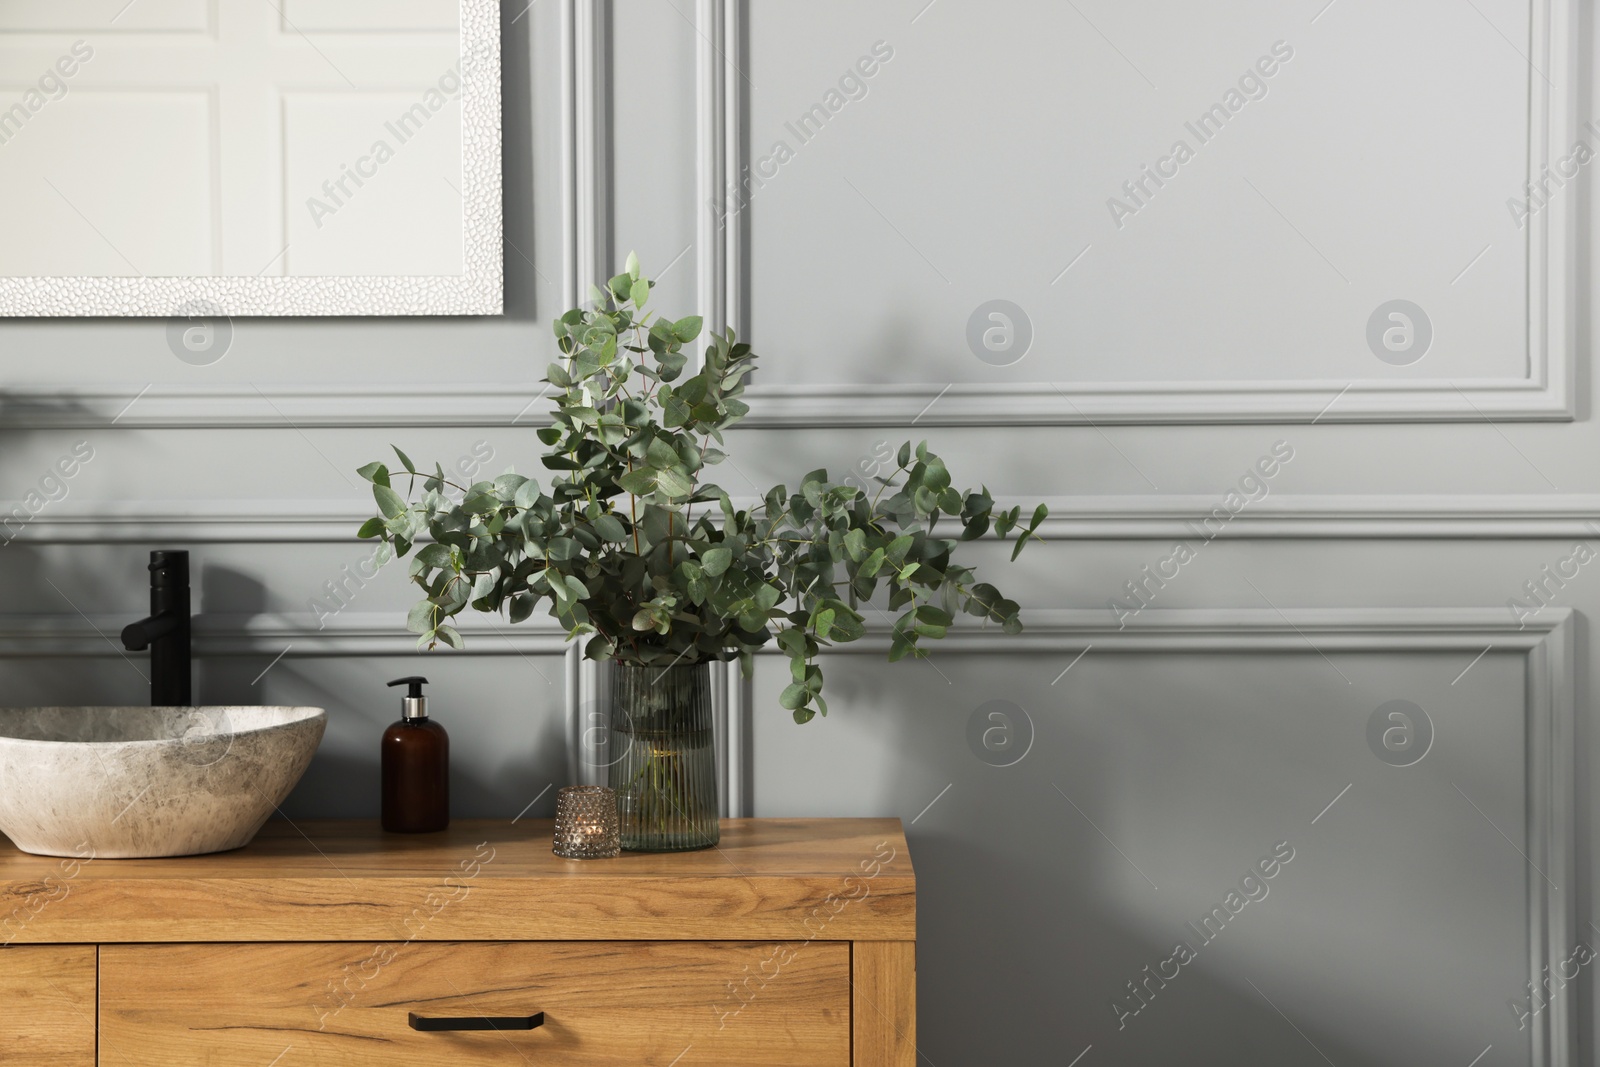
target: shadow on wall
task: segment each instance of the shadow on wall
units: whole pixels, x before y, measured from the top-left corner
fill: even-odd
[[[104,413],[91,409],[80,401],[42,395],[17,395],[0,391],[0,426],[65,424],[69,426],[105,421]]]
[[[789,774],[768,763],[760,814],[901,814],[919,879],[919,1046],[934,1063],[1070,1063],[1092,1045],[1085,1063],[1332,1063],[1363,1067],[1415,1062],[1420,1049],[1456,1050],[1474,1039],[1458,1032],[1456,1012],[1438,1010],[1454,986],[1443,972],[1435,989],[1396,991],[1404,969],[1379,976],[1350,972],[1338,951],[1314,961],[1352,908],[1406,884],[1406,870],[1389,871],[1395,885],[1378,891],[1359,872],[1346,870],[1328,836],[1312,849],[1302,833],[1288,835],[1303,854],[1209,942],[1185,928],[1225,895],[1248,865],[1271,850],[1285,810],[1259,810],[1262,797],[1294,795],[1281,779],[1304,780],[1334,757],[1318,732],[1328,714],[1286,714],[1271,671],[1245,676],[1245,657],[1234,657],[1235,688],[1179,690],[1154,677],[1155,695],[1139,699],[1119,689],[1127,674],[1079,677],[1075,695],[1022,681],[1024,671],[993,669],[1033,717],[1037,732],[1030,755],[1011,766],[990,766],[963,745],[963,733],[986,685],[949,654],[939,664],[950,680],[897,687],[832,661],[837,693],[825,752],[803,743],[806,768]],[[1519,1039],[1500,1001],[1484,1000],[1484,1037],[1461,1057],[1464,1064],[1490,1040],[1515,1063]],[[1226,729],[1232,702],[1273,710],[1236,731]],[[1198,951],[1165,980],[1158,971],[1181,938]],[[1406,922],[1410,901],[1398,900],[1388,914],[1371,916],[1385,928]],[[756,729],[793,729],[775,709]],[[1353,1032],[1344,1014],[1366,1004],[1363,1026]],[[1180,666],[1168,672],[1181,681],[1197,674]]]
[[[380,774],[378,743],[384,729],[399,716],[398,696],[383,683],[399,675],[422,673],[433,679],[434,712],[452,737],[451,808],[455,818],[549,817],[554,814],[555,785],[566,782],[564,719],[554,711],[561,695],[537,677],[514,679],[509,690],[489,696],[481,682],[481,659],[449,654],[362,657],[296,656],[291,644],[277,661],[269,654],[209,656],[196,660],[196,699],[213,704],[293,703],[325,707],[329,714],[327,734],[303,779],[281,808],[288,818],[375,818],[379,814]],[[198,604],[224,606],[225,613],[202,612],[236,627],[266,612],[269,592],[256,578],[226,567],[207,565],[202,568]]]
[[[136,705],[149,703],[148,671],[144,654],[124,654],[117,633],[101,633],[105,643],[95,648],[95,669],[84,669],[85,657],[71,647],[79,644],[90,615],[125,614],[129,623],[147,614],[148,594],[144,581],[147,556],[143,551],[126,554],[120,545],[103,558],[95,573],[84,570],[81,560],[20,539],[23,526],[0,532],[0,586],[6,595],[0,609],[0,664],[6,691],[0,702],[8,706]],[[133,575],[128,581],[109,581],[108,573]],[[137,561],[123,568],[124,558]]]
[[[453,818],[549,818],[554,816],[556,789],[567,781],[564,719],[531,706],[513,708],[508,725],[487,720],[480,708],[453,707],[448,715],[437,712],[452,734],[451,810]],[[379,813],[380,786],[379,739],[385,727],[399,715],[391,690],[385,689],[362,707],[350,707],[348,700],[322,688],[291,663],[279,685],[329,710],[329,732],[303,779],[281,808],[288,818],[376,818]],[[468,676],[475,666],[463,656],[460,663],[465,683],[457,686],[445,672],[429,668],[444,683],[433,686],[436,703],[454,693],[473,691]],[[493,750],[498,759],[482,754]]]
[[[1103,842],[1084,826],[1089,835],[1066,849],[1078,862],[1030,862],[1016,850],[997,846],[978,835],[912,831],[911,842],[919,883],[919,1046],[936,1062],[1038,1064],[1041,1049],[1054,1049],[1052,1063],[1067,1064],[1091,1045],[1102,1063],[1247,1063],[1308,1064],[1324,1062],[1299,1034],[1219,960],[1229,952],[1225,946],[1207,947],[1169,983],[1150,979],[1147,1007],[1120,1021],[1110,1005],[1119,993],[1126,1004],[1138,1004],[1125,983],[1147,981],[1143,966],[1155,967],[1172,954],[1173,946],[1152,939],[1150,928],[1134,929],[1093,883]],[[1342,1067],[1384,1067],[1398,1062],[1369,1047],[1358,1047],[1307,1020],[1296,1021],[1315,1046]],[[1440,1035],[1448,1048],[1460,1035]],[[988,815],[1005,817],[999,805]]]

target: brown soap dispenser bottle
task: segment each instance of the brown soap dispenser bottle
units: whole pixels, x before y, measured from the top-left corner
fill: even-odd
[[[445,729],[429,718],[426,698],[421,690],[427,679],[410,675],[387,683],[390,687],[408,685],[408,693],[403,700],[402,718],[387,728],[382,738],[381,753],[382,829],[389,832],[419,833],[445,830],[449,823],[449,739]]]

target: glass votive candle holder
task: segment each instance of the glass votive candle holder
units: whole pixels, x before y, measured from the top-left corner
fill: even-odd
[[[559,790],[554,834],[553,851],[558,856],[575,859],[611,858],[620,855],[620,844],[617,796],[613,789],[603,786],[567,786]]]

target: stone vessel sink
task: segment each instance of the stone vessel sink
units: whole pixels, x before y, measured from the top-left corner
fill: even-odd
[[[327,716],[322,708],[275,706],[206,707],[75,707],[0,709],[0,830],[23,852],[63,857],[138,858],[195,855],[238,848],[247,844],[302,777],[323,737]]]

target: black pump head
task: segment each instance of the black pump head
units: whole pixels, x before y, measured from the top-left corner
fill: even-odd
[[[418,676],[408,676],[388,682],[387,687],[393,687],[406,684],[409,688],[406,696],[410,699],[419,699],[423,697],[422,685],[429,684],[426,678]]]
[[[409,687],[407,696],[402,700],[402,717],[406,720],[422,720],[428,717],[427,701],[423,694],[422,686],[427,683],[427,679],[419,676],[409,676],[386,683],[390,687],[405,685]]]

